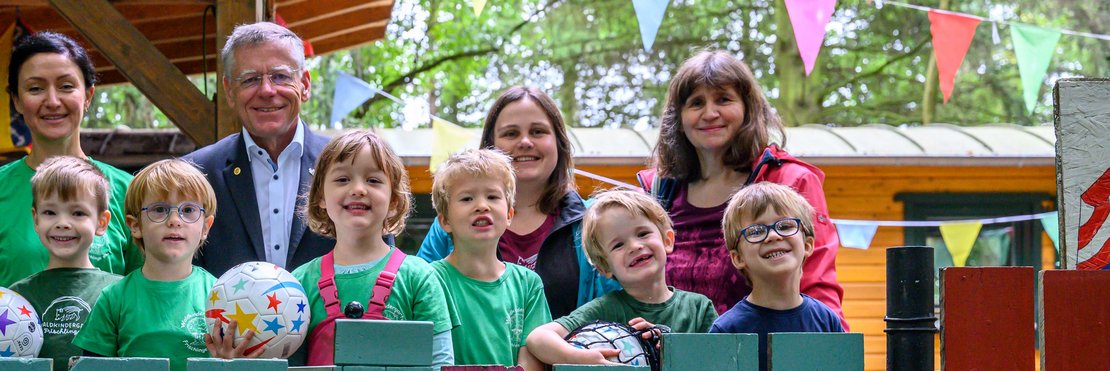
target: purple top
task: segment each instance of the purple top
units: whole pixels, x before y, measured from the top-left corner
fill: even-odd
[[[751,292],[750,285],[733,265],[725,244],[721,226],[723,214],[728,202],[709,208],[699,208],[688,203],[687,198],[688,185],[680,183],[677,188],[670,213],[675,228],[675,245],[673,251],[668,257],[666,273],[668,284],[679,289],[703,294],[711,299],[718,314],[725,312]]]
[[[545,221],[535,230],[527,234],[521,235],[515,233],[507,229],[499,240],[498,245],[499,252],[503,261],[519,265],[534,271],[536,266],[537,259],[540,248],[545,238],[554,227],[557,211],[555,215],[548,215]]]

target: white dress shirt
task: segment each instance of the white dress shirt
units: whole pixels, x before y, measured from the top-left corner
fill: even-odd
[[[246,145],[251,168],[264,244],[265,260],[281,267],[286,268],[292,223],[295,213],[296,199],[298,195],[301,169],[300,164],[304,146],[304,133],[303,122],[298,122],[293,140],[279,155],[276,163],[272,160],[266,150],[257,145],[244,127],[242,134]]]

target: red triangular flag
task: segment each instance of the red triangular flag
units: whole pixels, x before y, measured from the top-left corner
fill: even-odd
[[[303,42],[304,53],[306,58],[314,56],[314,51],[312,45],[306,38]],[[287,22],[280,16],[280,14],[275,11],[274,16],[274,23],[284,27],[288,28]]]
[[[935,10],[929,10],[930,27],[939,75],[939,84],[946,104],[954,87],[955,76],[966,54],[980,20],[958,14],[946,12],[939,12]]]

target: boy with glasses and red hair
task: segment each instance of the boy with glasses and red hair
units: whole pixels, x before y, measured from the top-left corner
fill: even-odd
[[[799,193],[787,186],[768,182],[762,182],[745,187],[734,194],[725,209],[722,224],[725,241],[732,263],[747,279],[752,288],[752,292],[719,317],[710,328],[711,333],[754,333],[759,335],[760,370],[767,370],[767,334],[779,332],[844,332],[838,315],[823,303],[801,292],[800,287],[804,261],[814,252],[813,208]]]

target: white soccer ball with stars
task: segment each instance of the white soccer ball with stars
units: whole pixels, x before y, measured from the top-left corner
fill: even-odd
[[[26,299],[17,293],[5,287],[0,287],[0,357],[37,357],[43,343],[43,334],[40,320],[36,311]]]
[[[255,334],[250,343],[249,353],[261,346],[267,347],[262,358],[289,358],[306,339],[311,316],[309,303],[304,288],[288,271],[271,263],[263,262],[247,262],[234,267],[221,276],[210,291],[206,303],[206,322],[210,331],[218,320],[225,328],[234,319],[238,325],[235,344],[239,345],[247,330],[253,330]]]

